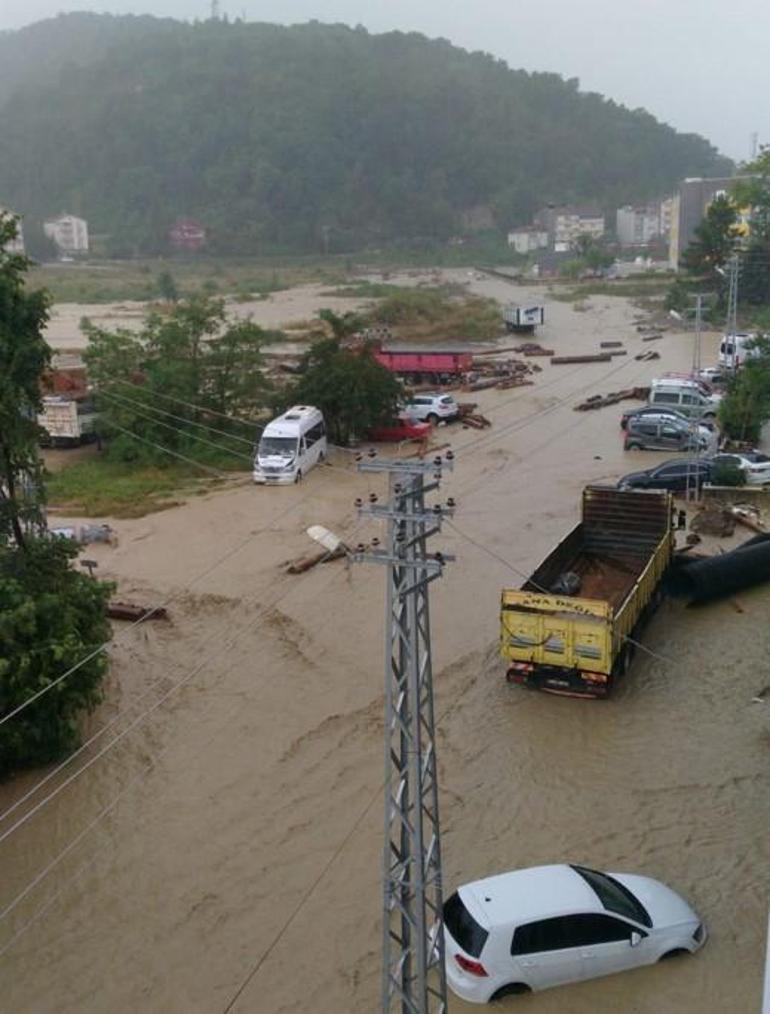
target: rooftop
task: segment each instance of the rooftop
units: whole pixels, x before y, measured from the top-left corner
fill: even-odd
[[[461,899],[478,923],[486,928],[526,922],[568,912],[604,911],[599,898],[582,877],[566,864],[542,866],[508,872],[473,882],[460,888]]]

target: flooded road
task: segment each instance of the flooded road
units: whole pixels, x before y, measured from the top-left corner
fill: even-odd
[[[309,550],[305,526],[324,523],[355,544],[382,532],[356,519],[353,499],[383,486],[355,473],[343,456],[334,468],[318,469],[298,488],[256,489],[247,484],[147,518],[116,522],[119,545],[89,547],[103,576],[118,579],[125,597],[153,601],[173,594],[171,624],[119,630],[107,702],[89,729],[116,723],[79,758],[16,810],[7,812],[43,775],[37,771],[0,788],[0,911],[0,1011],[25,1012],[367,1012],[377,1010],[379,982],[384,574],[379,569],[329,564],[297,577],[286,577],[280,564]],[[489,431],[450,431],[458,461],[441,494],[457,498],[456,525],[434,541],[458,557],[431,591],[445,880],[448,886],[518,866],[567,860],[655,876],[682,892],[708,924],[712,938],[695,958],[508,1001],[499,1008],[551,1014],[720,1014],[759,1009],[767,906],[770,722],[750,698],[768,683],[770,588],[741,593],[738,610],[728,602],[695,610],[666,602],[642,637],[656,656],[642,654],[608,703],[563,700],[506,686],[496,647],[500,587],[518,584],[576,521],[581,487],[661,460],[658,455],[622,451],[617,407],[585,414],[572,411],[582,397],[625,387],[689,363],[690,338],[671,334],[655,344],[663,363],[636,363],[632,355],[646,348],[632,326],[633,309],[621,300],[595,298],[588,312],[550,301],[542,344],[573,352],[597,351],[598,340],[624,338],[630,354],[610,363],[544,368],[532,388],[473,395],[494,424]],[[513,291],[503,281],[474,281],[476,290],[506,300]],[[62,790],[11,834],[9,829],[58,784]],[[94,763],[67,786],[62,780],[90,759]],[[451,1012],[478,1010],[451,998]],[[123,738],[101,758],[97,752],[123,732]]]

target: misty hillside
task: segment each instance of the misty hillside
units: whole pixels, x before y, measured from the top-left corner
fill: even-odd
[[[194,25],[149,18],[67,15],[0,36],[0,112],[4,129],[0,154],[0,202],[26,215],[30,223],[63,209],[84,215],[112,253],[162,251],[168,226],[179,216],[195,217],[208,227],[212,248],[230,253],[318,249],[323,235],[332,250],[399,241],[444,240],[462,230],[462,213],[482,205],[491,208],[498,229],[526,221],[543,202],[593,201],[607,208],[665,194],[684,176],[724,173],[732,167],[704,138],[680,134],[641,110],[630,111],[595,94],[581,94],[575,81],[509,69],[502,61],[414,34],[371,35],[361,29],[313,24],[290,27],[210,21]]]

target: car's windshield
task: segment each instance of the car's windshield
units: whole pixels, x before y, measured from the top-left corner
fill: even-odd
[[[605,873],[574,865],[571,868],[582,877],[595,892],[605,909],[614,913],[633,920],[648,927],[652,927],[652,922],[648,913],[631,891],[609,875]]]
[[[296,438],[263,436],[259,443],[258,456],[275,456],[284,457],[288,459],[292,458],[296,454],[297,444]]]
[[[445,903],[443,907],[444,921],[447,929],[452,937],[466,953],[475,958],[479,958],[489,933],[478,924],[468,911],[458,893],[456,891]]]

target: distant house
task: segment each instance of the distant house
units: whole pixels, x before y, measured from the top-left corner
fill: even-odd
[[[206,243],[206,231],[203,225],[192,219],[178,219],[170,229],[168,235],[170,245],[175,249],[190,252],[199,251]]]
[[[546,230],[533,226],[526,226],[509,231],[507,239],[508,245],[514,248],[517,253],[524,255],[547,248],[549,236]]]
[[[4,248],[6,252],[13,254],[25,254],[25,248],[22,221],[18,216],[16,221],[17,229],[17,234],[15,238],[9,242],[5,244]],[[0,214],[12,215],[15,214],[8,209],[0,206]]]
[[[618,241],[622,247],[647,246],[653,239],[669,235],[670,228],[672,199],[657,203],[638,207],[624,206],[616,211],[616,230]]]
[[[44,232],[54,243],[60,256],[86,254],[89,249],[88,223],[80,217],[66,213],[62,214],[43,223]]]
[[[601,238],[605,232],[605,221],[603,213],[599,209],[590,206],[572,207],[560,207],[549,205],[536,214],[533,224],[548,233],[548,246],[556,252],[565,252],[570,250],[579,236],[586,235],[595,239]]]

